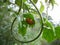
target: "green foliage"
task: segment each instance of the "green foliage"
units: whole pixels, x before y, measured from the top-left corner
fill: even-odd
[[[29,24],[30,27],[33,27],[35,24],[34,16],[30,13],[23,14],[23,17],[27,19],[27,18],[30,18],[34,22],[31,22],[31,23],[33,23],[33,24]],[[30,21],[29,22],[30,22]]]
[[[28,0],[23,0],[23,2],[26,2]]]
[[[49,4],[50,3],[53,7],[55,3],[56,4],[55,0],[49,0]],[[45,0],[46,4],[48,1],[48,0]]]
[[[55,0],[49,0],[49,2],[53,7],[55,3]]]
[[[0,45],[14,45],[14,41],[15,42],[13,38],[12,39],[10,33],[12,32],[10,31],[11,21],[13,16],[10,16],[8,12],[7,12],[5,16],[5,12],[2,16],[1,13],[2,13],[4,12],[0,12],[0,16],[1,16],[0,21]]]
[[[44,26],[48,27],[52,30],[54,31],[55,30],[53,24],[45,18],[44,19]]]
[[[56,38],[59,39],[60,37],[60,26],[58,26],[55,28],[56,34]]]
[[[15,0],[15,3],[19,6],[23,5],[22,4],[22,0]]]
[[[38,0],[34,0],[32,1],[36,4]]]
[[[23,5],[23,9],[28,11],[29,13],[29,5],[26,4],[26,3],[22,3],[25,5]]]
[[[58,4],[54,1],[56,0],[49,0],[49,2],[52,6],[52,10],[53,9],[55,4]]]
[[[55,39],[55,37],[53,31],[53,30],[45,28],[44,27],[43,32],[42,38],[46,39],[49,43],[50,42]]]
[[[45,0],[46,4],[48,1],[50,5],[51,4],[52,5],[52,9],[53,9],[55,4],[58,4],[54,1],[56,0]]]
[[[20,33],[23,37],[26,33],[26,26],[23,26],[23,23],[22,26],[19,22],[18,27],[18,33]]]
[[[46,4],[48,0],[45,0]]]
[[[30,13],[25,13],[27,14],[23,14],[23,18],[27,18],[22,20],[24,21],[19,22],[18,27],[18,33],[20,33],[23,37],[26,33],[26,32],[28,25],[31,27],[32,27],[36,24],[34,23],[35,24],[30,25],[30,23],[29,25],[27,21],[26,23],[26,19],[29,18],[33,20],[35,23],[34,18],[33,15]],[[28,19],[28,21],[29,21],[29,20]]]
[[[41,3],[40,12],[41,14],[44,10],[44,6],[42,2],[39,3]]]
[[[53,41],[55,39],[59,39],[60,37],[60,26],[56,26],[58,27],[55,27],[55,34],[57,35],[54,35],[54,31],[53,33],[52,29],[43,28],[45,29],[43,29],[43,33],[42,37],[48,41],[49,42]]]
[[[0,2],[0,6],[3,5],[3,2]]]
[[[50,42],[55,39],[56,34],[55,36],[56,33],[55,28],[52,23],[48,21],[48,20],[44,18],[44,22],[45,20],[44,25],[43,33],[42,37],[44,38],[49,42]]]
[[[32,18],[30,19],[34,20],[34,18],[32,14],[30,13],[25,13],[27,14],[23,14],[23,17],[28,18]]]
[[[10,3],[9,0],[0,0],[0,45],[14,45],[14,43],[17,43],[17,41],[16,40],[14,40],[13,36],[11,35],[11,24],[15,16],[12,15],[16,15],[17,16],[17,14],[16,14],[17,12],[12,11],[13,9],[12,10],[8,10],[8,6],[10,6],[11,4],[15,6],[18,5],[19,8],[21,7],[21,9],[22,9],[27,12],[26,13],[25,12],[23,13],[23,20],[21,22],[18,23],[18,33],[21,34],[22,36],[25,36],[26,32],[27,32],[27,29],[29,25],[31,27],[35,26],[35,19],[34,16],[33,16],[32,11],[34,11],[34,13],[36,13],[36,10],[32,8],[31,8],[31,6],[27,4],[28,3],[27,0],[15,0],[15,4]],[[56,38],[60,38],[60,35],[59,34],[60,34],[60,26],[59,26],[55,28],[55,32],[54,32],[54,26],[52,25],[52,23],[49,22],[48,20],[45,19],[45,23],[44,23],[44,26],[46,26],[46,28],[44,27],[44,29],[43,29],[43,35],[41,36],[46,39],[48,42],[51,42],[52,40]],[[33,20],[34,24],[30,25],[26,22],[26,20],[25,20],[26,18],[31,18]],[[44,11],[44,6],[42,2],[40,2],[41,3],[40,11],[42,13]],[[49,2],[53,7],[55,3],[55,0],[49,0]],[[29,44],[36,45],[38,42],[41,43],[39,42],[40,41],[40,38],[38,39],[39,40]],[[38,0],[32,0],[36,4]],[[56,33],[56,36],[54,36],[54,33]],[[21,12],[19,11],[20,13],[18,15],[20,15],[22,11]],[[22,2],[23,2],[23,7],[22,7]],[[47,27],[50,27],[50,29],[48,29]],[[48,0],[45,0],[46,3]],[[15,7],[12,6],[14,9]],[[25,3],[26,1],[27,3]],[[29,13],[30,10],[30,13]],[[15,4],[17,4],[15,5]],[[32,36],[34,36],[32,35]],[[15,25],[16,26],[16,25]],[[11,36],[12,36],[12,37]],[[16,41],[16,42],[15,41]],[[39,45],[40,45],[40,44]]]

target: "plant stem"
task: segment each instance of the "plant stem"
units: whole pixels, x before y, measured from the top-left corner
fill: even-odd
[[[41,20],[42,24],[43,22],[41,14],[38,9],[32,1],[30,0],[30,1],[36,9],[38,14],[40,15]]]

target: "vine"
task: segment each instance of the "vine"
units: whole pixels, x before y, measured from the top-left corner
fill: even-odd
[[[14,36],[12,31],[15,20],[16,22],[17,17],[15,17],[11,25],[11,35],[13,35],[13,38],[19,42],[23,43],[27,43],[32,42],[39,38],[39,37],[41,34],[43,30],[43,22],[42,17],[38,9],[32,1],[30,0],[30,1],[37,11],[37,12],[39,15],[41,19],[41,30],[37,37],[32,40],[28,41],[24,42],[26,41],[21,41],[16,39]],[[18,12],[18,15],[21,10],[21,6]],[[22,1],[23,0],[21,0],[21,1]]]

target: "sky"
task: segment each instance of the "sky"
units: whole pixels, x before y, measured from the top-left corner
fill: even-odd
[[[57,4],[57,5],[54,6],[53,11],[51,7],[49,7],[48,12],[48,16],[49,14],[52,18],[54,23],[57,24],[60,22],[60,0],[55,0]],[[39,0],[37,4],[35,5],[39,8],[40,7],[39,2],[40,4]],[[45,6],[46,6],[46,3],[45,5],[44,0],[41,0],[42,1]],[[46,10],[45,11],[46,13]]]
[[[54,6],[53,10],[49,9],[49,14],[53,19],[54,23],[59,23],[60,21],[60,0],[56,0],[57,5]]]

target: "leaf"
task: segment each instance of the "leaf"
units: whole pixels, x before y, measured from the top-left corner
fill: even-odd
[[[4,3],[8,1],[6,0],[3,1]]]
[[[56,38],[60,38],[60,26],[58,26],[55,28],[56,34]]]
[[[15,0],[15,3],[19,6],[23,5],[22,4],[22,0]]]
[[[40,12],[41,14],[44,10],[44,4],[43,6],[42,2],[39,3],[41,3]]]
[[[28,25],[26,21],[22,21],[22,24],[25,25],[26,29]]]
[[[52,29],[54,33],[54,35],[56,35],[55,32],[55,28],[51,22],[49,22],[46,18],[44,26],[45,25],[46,27],[50,27],[51,31]]]
[[[55,2],[55,0],[49,0],[49,3],[53,4],[51,5],[54,6]]]
[[[18,33],[20,33],[23,37],[26,33],[26,27],[25,27],[19,23],[18,26]]]
[[[23,4],[23,9],[29,11],[29,9],[28,6],[30,6],[26,4],[24,3],[23,2],[24,6]]]
[[[32,14],[31,13],[27,13],[22,15],[26,18],[32,18],[30,19],[34,20],[34,18]]]
[[[51,28],[53,31],[53,24],[46,19],[45,18],[45,22],[44,25]]]
[[[53,9],[54,5],[55,4],[56,4],[55,0],[49,0],[49,2],[52,6]]]
[[[50,42],[54,40],[55,38],[53,31],[50,29],[45,28],[44,27],[43,32],[42,38],[46,39],[49,43]]]
[[[49,42],[50,42],[55,39],[57,38],[58,40],[60,37],[60,26],[56,26],[58,27],[55,27],[56,36],[53,35],[53,31],[46,29],[43,30],[43,34],[42,37],[44,38]],[[52,32],[49,32],[50,31]],[[48,35],[47,36],[47,34],[48,34]],[[50,35],[51,35],[51,36],[50,37]]]
[[[46,26],[51,28],[52,29],[53,29],[52,25],[53,26],[49,21],[46,21],[45,24]]]
[[[32,1],[36,4],[38,0],[34,0]]]
[[[4,5],[3,4],[3,2],[0,2],[0,6]]]
[[[23,2],[26,2],[28,0],[23,0]]]
[[[0,14],[0,21],[3,17],[4,16]]]
[[[10,12],[8,12],[8,8],[7,7],[4,7],[0,8],[0,13],[1,11],[0,15],[6,15]]]

